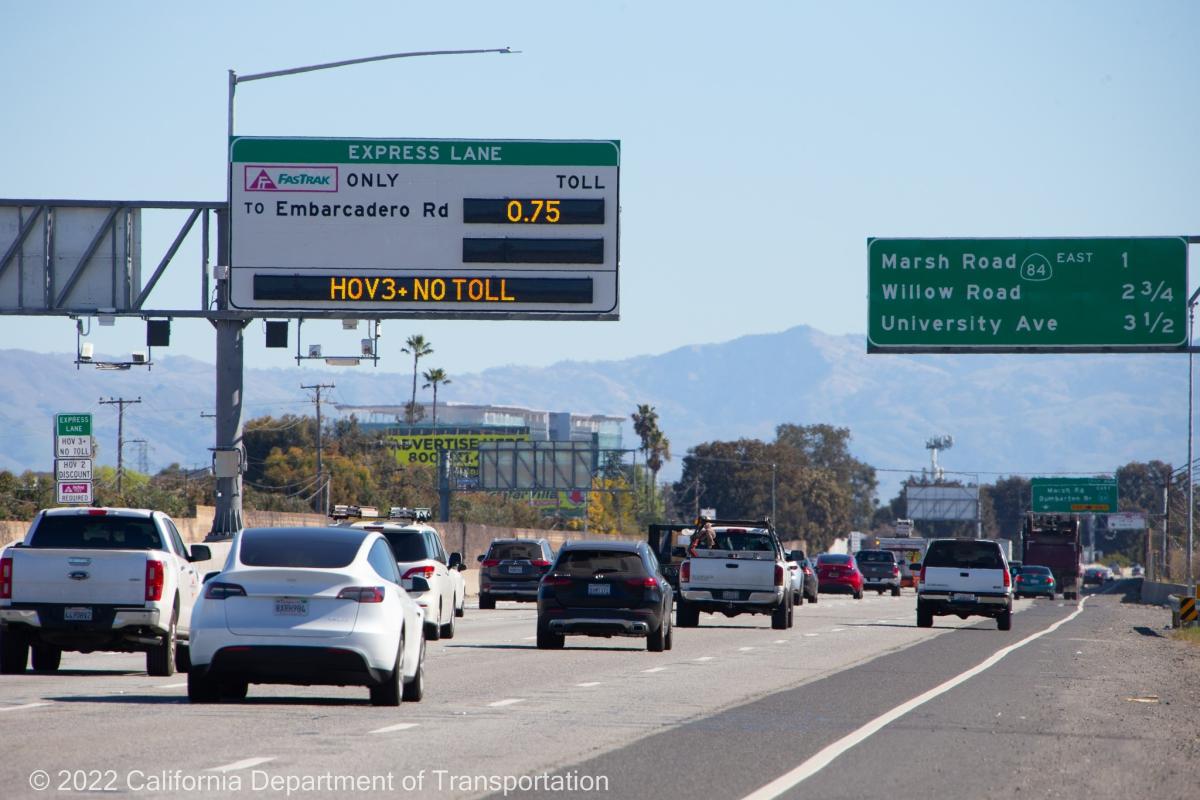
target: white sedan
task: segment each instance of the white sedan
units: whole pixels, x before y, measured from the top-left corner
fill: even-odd
[[[205,590],[193,610],[187,695],[194,704],[246,697],[248,684],[345,685],[368,686],[373,705],[398,705],[401,699],[418,702],[423,696],[425,644],[422,611],[400,585],[400,575],[387,540],[377,532],[351,528],[258,528],[245,530],[236,535],[224,570],[204,583]]]

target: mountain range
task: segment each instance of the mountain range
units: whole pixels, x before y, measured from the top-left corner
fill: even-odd
[[[773,438],[776,425],[826,423],[850,428],[852,453],[880,469],[881,497],[886,500],[905,476],[929,464],[924,442],[935,435],[952,434],[954,447],[939,457],[942,467],[990,482],[997,474],[1106,473],[1129,461],[1155,459],[1179,463],[1186,461],[1187,360],[1179,354],[1017,355],[867,355],[863,335],[828,335],[805,325],[776,333],[754,335],[620,360],[560,363],[545,367],[505,366],[457,376],[439,391],[439,401],[515,405],[547,410],[628,415],[642,402],[655,406],[675,457],[661,477],[673,478],[688,447],[714,439]],[[213,365],[185,357],[157,357],[153,369],[114,372],[75,368],[73,356],[0,349],[0,470],[52,469],[54,413],[92,411],[99,463],[115,463],[117,405],[98,405],[98,399],[141,398],[141,403],[125,407],[126,460],[137,467],[136,439],[146,439],[149,467],[207,465],[213,440],[211,415],[215,391]],[[411,386],[406,375],[359,368],[334,374],[297,368],[245,370],[246,418],[287,413],[312,415],[313,406],[300,384],[337,383],[332,401],[352,405],[405,403]],[[630,423],[624,427],[626,446],[637,445]]]

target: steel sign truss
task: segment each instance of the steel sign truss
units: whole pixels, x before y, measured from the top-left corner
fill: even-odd
[[[925,486],[906,486],[905,491],[907,518],[926,521],[978,521],[979,487]]]

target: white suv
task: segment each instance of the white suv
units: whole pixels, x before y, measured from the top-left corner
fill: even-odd
[[[917,590],[917,623],[919,627],[932,627],[933,616],[956,615],[965,620],[969,616],[983,616],[995,618],[1001,631],[1011,630],[1013,596],[1012,579],[1004,554],[997,541],[976,539],[939,539],[931,541],[922,564]]]

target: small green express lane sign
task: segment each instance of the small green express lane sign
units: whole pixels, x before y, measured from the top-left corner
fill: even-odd
[[[1031,510],[1036,513],[1079,513],[1090,512],[1101,513],[1116,512],[1118,505],[1117,483],[1114,479],[1100,478],[1032,478],[1031,483]]]
[[[56,414],[56,435],[60,437],[67,436],[92,436],[92,414]]]
[[[869,275],[868,352],[1164,351],[1186,347],[1187,241],[1180,237],[1139,238],[972,239],[868,239]]]

